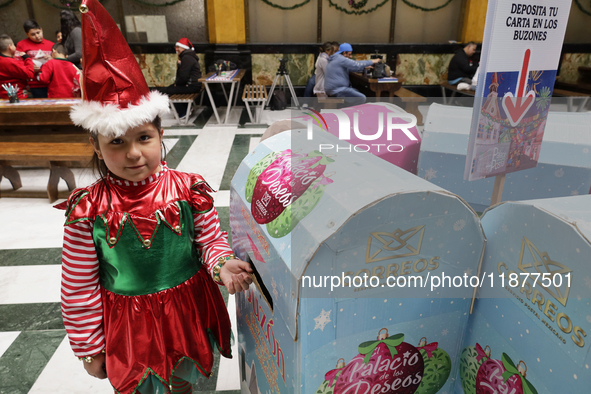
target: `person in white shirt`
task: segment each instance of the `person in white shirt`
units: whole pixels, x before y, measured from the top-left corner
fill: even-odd
[[[335,52],[333,46],[331,42],[325,42],[322,47],[324,51],[320,54],[316,63],[316,72],[315,70],[316,81],[313,92],[317,97],[325,97],[327,96],[324,90],[324,85],[325,73],[326,67],[328,63],[328,58]]]

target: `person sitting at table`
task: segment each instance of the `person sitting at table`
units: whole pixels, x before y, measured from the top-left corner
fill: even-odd
[[[44,38],[42,29],[35,20],[29,19],[23,25],[24,30],[27,35],[27,38],[22,40],[17,43],[16,48],[16,52],[24,52],[33,60],[36,70],[40,70],[38,69],[51,58],[51,54],[53,43],[50,41]],[[34,98],[47,98],[48,85],[34,79],[29,82],[29,91]]]
[[[81,96],[79,79],[80,75],[80,70],[74,65],[66,59],[67,56],[65,47],[60,43],[53,45],[52,52],[52,60],[50,60],[41,67],[41,72],[37,75],[38,80],[48,85],[48,98],[72,98]]]
[[[355,61],[351,60],[352,54],[352,47],[349,43],[344,43],[339,46],[339,51],[329,57],[325,72],[324,88],[327,95],[332,96],[345,98],[345,103],[349,105],[357,105],[365,103],[366,96],[350,85],[349,72],[360,72],[376,63],[381,62],[381,59],[375,59],[363,61]]]
[[[324,43],[322,48],[323,50],[320,54],[316,63],[315,80],[316,82],[314,87],[313,92],[317,97],[326,97],[324,86],[326,66],[327,66],[329,57],[334,53],[334,48],[331,41]]]
[[[153,90],[157,90],[170,96],[176,94],[182,94],[199,93],[201,90],[201,83],[197,81],[202,76],[199,64],[199,60],[190,41],[186,38],[181,38],[175,45],[175,50],[179,58],[177,62],[177,67],[175,83],[167,87],[159,88],[153,88]],[[180,117],[185,116],[188,104],[180,103],[174,103],[175,107]]]
[[[19,89],[17,94],[18,98],[28,98],[25,94],[25,90],[29,79],[34,78],[34,64],[32,60],[26,53],[22,52],[17,54],[23,58],[23,62],[13,58],[17,53],[16,48],[10,36],[3,34],[0,37],[0,98],[7,99],[8,95],[5,89],[1,87],[4,84],[10,84]]]
[[[448,69],[448,83],[451,85],[455,85],[461,82],[471,84],[472,78],[477,70],[478,64],[477,62],[472,62],[471,58],[476,51],[477,45],[473,42],[468,42],[463,49],[458,50],[451,60]]]

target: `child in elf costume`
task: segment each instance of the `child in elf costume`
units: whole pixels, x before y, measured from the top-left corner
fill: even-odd
[[[251,281],[249,264],[235,258],[220,227],[208,184],[199,175],[183,173],[169,168],[161,161],[163,132],[160,126],[160,115],[169,111],[168,98],[157,92],[150,92],[135,58],[113,20],[97,0],[83,0],[81,5],[83,40],[83,102],[73,107],[70,115],[74,123],[89,130],[101,178],[91,186],[74,190],[67,202],[57,207],[67,209],[62,264],[62,311],[71,346],[89,374],[102,379],[108,377],[117,393],[189,393],[199,374],[210,376],[215,346],[225,357],[230,357],[230,322],[224,302],[217,285],[225,285],[230,293],[247,289]]]

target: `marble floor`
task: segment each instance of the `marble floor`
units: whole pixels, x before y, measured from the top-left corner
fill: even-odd
[[[0,184],[0,210],[2,221],[0,228],[0,394],[114,393],[107,380],[98,380],[86,374],[81,364],[71,351],[61,317],[60,304],[61,257],[63,212],[53,208],[47,199],[23,198],[6,198],[12,185],[4,178]],[[217,192],[214,197],[223,229],[229,232],[229,192],[231,179],[241,161],[258,143],[265,129],[211,126],[206,122],[202,128],[165,128],[164,140],[168,152],[167,161],[170,167],[183,171],[200,173]],[[230,360],[216,356],[213,376],[209,379],[199,379],[193,391],[200,394],[219,392],[234,394],[240,391],[238,362],[236,357]],[[21,175],[24,191],[45,191],[49,169],[22,169]],[[91,169],[74,169],[78,187],[95,181]],[[265,111],[263,122],[269,123],[290,117],[290,110],[276,112]],[[235,299],[226,293],[227,306],[231,317],[235,320]],[[67,186],[60,181],[60,192],[67,196]],[[232,112],[230,119],[236,116]]]

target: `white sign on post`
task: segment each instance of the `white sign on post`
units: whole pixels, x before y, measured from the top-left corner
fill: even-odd
[[[544,130],[571,5],[571,0],[489,0],[481,57],[479,82],[476,90],[464,179],[474,180],[532,168],[537,165]]]

